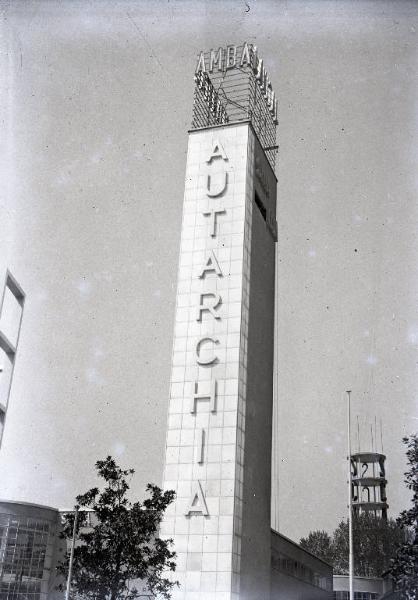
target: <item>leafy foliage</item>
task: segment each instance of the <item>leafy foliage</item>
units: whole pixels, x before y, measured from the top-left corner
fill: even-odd
[[[373,577],[380,577],[388,568],[397,546],[404,538],[404,533],[393,518],[387,521],[370,514],[364,513],[353,519],[354,574],[358,576]],[[341,574],[348,574],[349,570],[348,559],[348,521],[342,521],[334,533],[335,551],[335,572]]]
[[[397,520],[398,524],[406,530],[408,534],[406,539],[399,547],[390,567],[389,571],[394,581],[396,590],[398,590],[402,598],[409,600],[415,600],[418,596],[418,435],[416,434],[402,439],[407,448],[406,454],[409,468],[405,475],[405,482],[407,486],[412,492],[412,504],[411,508],[402,512]]]
[[[319,530],[310,532],[307,538],[301,538],[300,543],[301,547],[329,563],[332,564],[334,559],[334,554],[333,550],[332,539],[328,533],[322,530]]]
[[[133,582],[140,580],[147,585],[150,593],[169,600],[171,589],[176,583],[164,576],[166,572],[175,570],[175,554],[170,548],[172,540],[163,540],[158,537],[158,529],[165,510],[174,498],[174,491],[163,492],[158,486],[148,484],[147,489],[149,496],[142,502],[131,503],[126,496],[129,489],[128,478],[134,474],[134,469],[122,470],[109,455],[105,460],[96,462],[97,474],[107,483],[102,491],[96,487],[77,497],[77,502],[81,508],[88,508],[94,511],[95,524],[90,528],[83,528],[85,521],[81,510],[78,525],[77,543],[74,554],[71,588],[77,598],[88,600],[133,600],[140,595]],[[61,536],[66,539],[72,539],[74,514],[66,514]],[[58,566],[58,571],[66,577],[68,573],[69,559],[68,551],[65,561]]]
[[[403,529],[392,519],[386,521],[371,514],[363,513],[353,519],[354,572],[356,576],[375,577],[380,577],[384,571],[389,568],[390,562],[395,553],[397,545],[404,540]],[[341,520],[331,537],[324,531],[312,531],[307,538],[301,538],[301,546],[333,565],[335,574],[346,575],[349,571],[349,529],[347,520]]]

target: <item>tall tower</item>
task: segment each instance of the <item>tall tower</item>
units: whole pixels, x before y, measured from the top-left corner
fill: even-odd
[[[196,83],[192,128],[189,135],[179,269],[164,478],[164,488],[176,490],[177,496],[162,525],[161,535],[173,538],[177,557],[177,570],[174,576],[180,583],[172,598],[186,600],[262,600],[270,597],[270,518],[274,319],[275,251],[276,235],[276,181],[274,170],[277,103],[269,78],[255,47],[246,43],[200,53],[195,74]]]

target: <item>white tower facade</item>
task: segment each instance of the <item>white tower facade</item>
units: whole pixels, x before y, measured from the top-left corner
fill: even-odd
[[[173,539],[177,558],[177,568],[174,578],[180,582],[172,598],[187,600],[267,599],[270,595],[270,560],[271,430],[273,383],[276,178],[252,117],[247,109],[242,118],[228,118],[230,95],[221,96],[220,90],[238,71],[241,78],[243,72],[256,87],[255,99],[259,97],[265,111],[273,119],[271,97],[260,95],[263,89],[257,74],[260,64],[255,50],[245,45],[217,51],[219,65],[209,63],[214,53],[200,55],[196,76],[195,112],[207,109],[208,125],[195,126],[189,135],[179,269],[164,478],[164,488],[176,490],[176,499],[166,514],[161,533]],[[211,66],[218,78],[218,94],[213,87],[206,70]],[[267,89],[269,84],[261,60],[261,76]],[[199,102],[200,95],[209,102]]]

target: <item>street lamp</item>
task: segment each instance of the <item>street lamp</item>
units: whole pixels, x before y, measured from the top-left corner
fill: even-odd
[[[66,589],[65,600],[70,600],[70,593],[72,574],[73,560],[74,554],[74,550],[76,538],[77,527],[78,519],[79,505],[75,505],[74,512],[74,517],[73,530],[70,555],[67,582]]]
[[[352,511],[352,483],[351,460],[351,390],[347,390],[347,406],[348,452],[347,463],[348,461],[348,507],[349,515],[348,513],[349,536],[349,596],[350,600],[354,600],[353,583],[353,540]]]

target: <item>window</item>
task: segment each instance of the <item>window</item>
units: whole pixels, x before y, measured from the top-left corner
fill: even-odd
[[[260,211],[261,214],[264,220],[265,222],[267,218],[267,212],[265,207],[261,200],[256,192],[255,193],[255,203]]]
[[[19,518],[4,513],[0,517],[0,555],[1,559],[0,566],[0,600],[41,600],[41,584],[44,577],[45,560],[49,537],[49,524],[47,520],[26,518]]]
[[[377,600],[380,594],[373,592],[364,592],[354,591],[354,600]],[[334,591],[334,600],[349,600],[349,591]]]
[[[322,576],[305,564],[289,557],[281,553],[273,552],[272,557],[272,567],[276,570],[311,584],[322,589],[332,591],[332,581],[330,577]],[[346,600],[338,598],[333,600]]]

